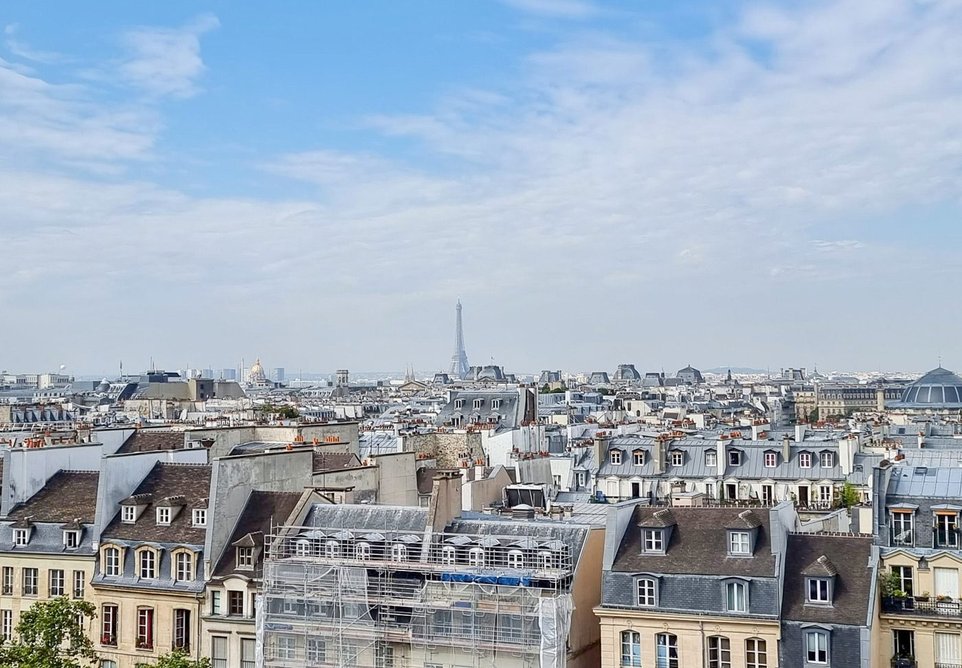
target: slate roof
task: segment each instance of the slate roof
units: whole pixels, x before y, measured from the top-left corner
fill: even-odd
[[[256,559],[254,571],[235,570],[235,545],[249,537],[251,546],[262,547],[265,535],[269,534],[273,526],[284,525],[302,495],[300,492],[282,492],[252,491],[213,573],[214,577],[222,577],[237,573],[250,577],[261,577],[263,553]]]
[[[337,470],[349,468],[360,467],[361,464],[356,455],[352,453],[317,451],[313,451],[313,473],[330,470]]]
[[[131,496],[150,495],[141,499],[147,506],[135,523],[129,524],[122,523],[118,506],[114,517],[103,533],[102,538],[143,542],[170,543],[189,545],[203,545],[205,540],[205,529],[192,527],[192,509],[206,507],[210,487],[211,465],[202,464],[181,464],[157,462]],[[165,498],[183,496],[185,505],[168,526],[157,524],[154,509]]]
[[[29,517],[33,522],[47,522],[63,524],[78,519],[83,523],[92,524],[95,519],[99,472],[61,470],[54,474],[40,490],[24,503],[20,504],[9,514],[8,519],[19,520]]]
[[[185,432],[168,431],[136,430],[119,448],[118,453],[127,453],[176,450],[185,448]]]
[[[787,621],[840,624],[862,626],[866,623],[870,598],[874,582],[873,570],[869,566],[873,537],[809,534],[793,534],[788,537],[782,617]],[[833,592],[833,605],[805,605],[806,595],[805,571],[824,556],[836,571]]]
[[[801,574],[805,576],[822,577],[832,577],[838,574],[838,570],[832,562],[825,555],[821,555],[810,565],[801,571]]]
[[[922,466],[902,466],[893,469],[887,495],[893,497],[936,498],[941,499],[952,498],[962,498],[962,468],[957,468]]]
[[[652,507],[638,506],[624,534],[612,567],[612,571],[722,576],[775,577],[775,558],[772,553],[769,538],[770,523],[768,510],[761,510],[757,513],[759,524],[753,557],[729,557],[726,525],[735,521],[745,509],[738,507],[717,507],[671,508],[671,514],[676,522],[664,555],[642,553],[642,523],[647,523],[660,509]]]

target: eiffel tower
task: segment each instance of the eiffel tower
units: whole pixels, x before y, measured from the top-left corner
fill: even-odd
[[[469,371],[469,366],[464,344],[462,318],[462,306],[459,299],[456,308],[456,337],[455,350],[452,356],[450,366],[449,375],[453,378],[465,379]]]

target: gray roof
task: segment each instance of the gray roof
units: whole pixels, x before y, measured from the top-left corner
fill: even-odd
[[[951,409],[962,408],[962,378],[950,371],[939,366],[926,374],[906,388],[903,393],[900,401],[888,405],[894,408],[923,408],[938,409],[947,408]]]
[[[845,536],[814,534],[794,534],[788,536],[786,553],[785,582],[782,613],[784,620],[816,623],[864,626],[868,617],[868,608],[875,577],[870,563],[873,538],[869,536]],[[806,605],[806,585],[805,580],[806,576],[833,577],[832,605]],[[827,563],[818,563],[823,557]]]
[[[887,495],[895,497],[909,497],[951,499],[962,499],[962,468],[933,467],[917,466],[901,466],[892,470],[891,478]]]

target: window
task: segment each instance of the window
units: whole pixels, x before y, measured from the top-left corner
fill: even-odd
[[[524,568],[524,554],[519,550],[510,550],[507,554],[507,563],[510,568]]]
[[[730,639],[722,636],[710,636],[708,639],[708,668],[732,668],[731,657]]]
[[[633,452],[633,462],[635,466],[643,466],[645,462],[645,452],[640,450]]]
[[[190,652],[190,632],[191,628],[190,617],[190,611],[185,609],[174,609],[174,629],[173,648],[182,650],[186,652]]]
[[[211,643],[212,668],[227,668],[228,664],[228,641],[227,637],[217,636],[211,636]]]
[[[137,633],[136,644],[137,648],[146,649],[152,649],[154,645],[154,610],[151,608],[138,608],[137,613]]]
[[[806,631],[805,636],[806,662],[816,664],[828,664],[828,634],[824,631]]]
[[[464,403],[464,399],[457,399],[455,402],[455,409],[459,409],[463,408]]]
[[[656,668],[679,668],[679,660],[677,640],[677,636],[665,633],[661,633],[656,635]]]
[[[13,595],[14,589],[14,568],[12,567],[4,566],[2,570],[2,591],[2,595]]]
[[[252,570],[254,566],[254,547],[241,546],[236,548],[236,567],[240,570]]]
[[[622,452],[619,450],[612,450],[610,453],[610,461],[612,465],[620,465],[622,462]]]
[[[807,452],[800,452],[799,455],[799,466],[802,468],[811,468],[812,464],[812,457],[811,453]]]
[[[730,612],[748,612],[748,588],[746,583],[737,581],[735,582],[729,582],[725,584],[726,602],[726,609]]]
[[[103,604],[101,612],[101,645],[110,646],[116,646],[118,638],[118,622],[119,618],[118,611],[118,606],[114,604]]]
[[[85,572],[80,570],[74,570],[72,577],[72,587],[73,597],[76,599],[82,599],[85,594],[85,581],[86,579]]]
[[[713,468],[717,466],[717,455],[716,451],[712,450],[707,450],[705,453],[705,466],[708,467]]]
[[[633,631],[621,631],[621,666],[636,667],[641,667],[641,637],[639,632]]]
[[[833,498],[833,490],[832,486],[826,485],[820,485],[819,488],[819,500],[820,504],[825,505],[831,505]]]
[[[138,554],[139,559],[138,570],[138,576],[143,579],[152,579],[156,577],[156,553],[149,549],[143,549]]]
[[[750,545],[750,536],[748,531],[729,531],[729,553],[733,555],[747,555],[751,554]]]
[[[664,544],[663,531],[659,529],[655,530],[646,529],[644,532],[644,552],[664,552]]]
[[[122,506],[122,523],[135,523],[137,516],[137,507],[129,505],[124,505],[126,506]]]
[[[893,545],[914,545],[913,514],[909,511],[891,511],[891,532]]]
[[[227,591],[228,599],[228,614],[232,616],[243,616],[244,612],[244,591]]]
[[[733,466],[741,466],[741,457],[742,453],[738,450],[729,450],[728,456],[729,464]]]
[[[935,546],[955,548],[959,546],[958,523],[958,515],[954,513],[937,513],[935,517]]]
[[[394,649],[392,646],[382,643],[378,643],[375,647],[375,664],[376,668],[394,668],[395,664],[394,655]]]
[[[656,605],[656,585],[655,580],[648,578],[642,578],[637,581],[637,597],[639,606],[652,607]]]
[[[64,595],[65,587],[65,575],[63,570],[59,569],[52,569],[48,571],[48,577],[49,597],[58,597]]]
[[[300,539],[295,542],[295,555],[298,557],[306,557],[310,556],[311,552],[311,545],[309,540],[305,539]]]
[[[296,637],[290,636],[285,636],[281,635],[276,637],[275,644],[275,658],[285,660],[292,660],[296,658],[297,641]]]
[[[103,571],[105,576],[119,576],[121,568],[120,565],[120,552],[119,548],[112,547],[108,547],[103,550],[103,562],[104,566]]]
[[[207,521],[207,509],[194,509],[192,512],[192,525],[195,527],[206,527]]]
[[[485,556],[483,548],[476,547],[470,549],[468,555],[468,563],[470,566],[483,567],[485,564]]]
[[[77,549],[80,541],[80,532],[75,530],[65,530],[63,533],[63,544],[66,549]]]
[[[834,467],[835,464],[834,459],[834,452],[821,452],[820,455],[820,463],[821,467],[828,468]]]
[[[765,640],[756,638],[750,638],[746,640],[746,668],[767,668],[767,645]]]
[[[174,578],[176,582],[186,582],[194,579],[193,568],[193,555],[185,551],[181,551],[176,553],[174,558],[175,566]]]
[[[443,546],[441,553],[441,564],[451,565],[456,563],[456,549],[452,546]]]
[[[767,505],[768,504],[772,504],[774,501],[774,490],[772,485],[762,485],[762,503]]]
[[[407,558],[407,549],[405,545],[401,544],[394,544],[391,548],[391,560],[394,562],[404,562]]]
[[[13,529],[13,541],[15,546],[24,546],[29,543],[29,539],[30,529]]]
[[[946,665],[950,666],[955,665],[962,665],[962,644],[960,635],[953,633],[935,632],[934,637],[935,643],[935,664],[939,666]]]
[[[211,606],[210,613],[213,615],[218,615],[222,614],[222,593],[217,590],[211,590]]]
[[[806,600],[810,603],[820,603],[825,604],[831,602],[830,591],[830,584],[828,579],[824,578],[808,578],[806,590],[807,591]]]
[[[256,640],[252,638],[241,638],[241,668],[256,668],[255,656]],[[310,641],[314,641],[316,643],[320,643],[324,642],[313,638],[309,640],[308,648],[310,648]]]
[[[340,543],[335,540],[330,540],[325,542],[325,556],[329,559],[336,559],[340,557]]]
[[[769,468],[773,468],[777,466],[777,453],[768,451],[764,453],[764,463],[765,467]]]
[[[538,556],[540,567],[545,570],[556,568],[556,555],[549,551],[539,551]]]
[[[684,453],[681,451],[671,451],[671,466],[675,467],[679,467],[683,465],[684,461]]]
[[[913,580],[913,568],[910,566],[892,566],[891,570],[895,575],[899,582],[899,589],[904,592],[906,596],[910,597],[913,596],[914,591]]]
[[[162,525],[170,525],[171,521],[171,507],[160,507],[156,509],[156,518],[157,524]]]
[[[38,568],[23,568],[23,595],[28,596],[38,596]]]
[[[324,640],[316,638],[307,638],[307,658],[308,664],[318,664],[326,662],[326,644]]]
[[[496,410],[500,409],[502,401],[501,399],[496,398],[491,400],[491,409]]]
[[[13,631],[12,616],[12,610],[6,609],[0,611],[0,640],[6,641],[11,639]]]
[[[369,561],[371,558],[371,545],[365,542],[358,542],[355,547],[355,559],[362,561]]]

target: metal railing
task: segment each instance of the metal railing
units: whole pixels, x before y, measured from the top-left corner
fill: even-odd
[[[882,613],[903,614],[926,616],[962,617],[962,603],[958,600],[921,600],[910,597],[882,597]]]

